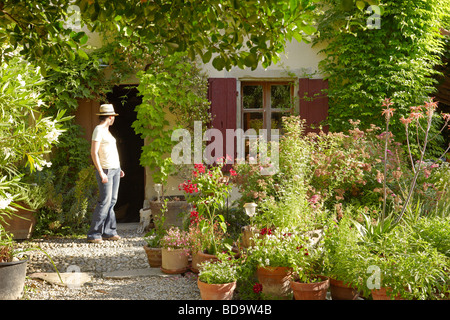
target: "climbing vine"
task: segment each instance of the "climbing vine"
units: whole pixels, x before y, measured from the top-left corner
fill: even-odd
[[[180,128],[186,129],[192,132],[194,127],[194,121],[201,121],[203,125],[210,121],[209,102],[207,98],[207,77],[184,53],[176,53],[166,57],[155,57],[144,71],[140,71],[137,75],[140,81],[138,88],[143,100],[142,104],[136,107],[137,119],[133,124],[136,133],[141,135],[147,142],[143,149],[140,160],[142,165],[154,171],[154,181],[162,184],[172,172],[174,165],[170,158],[171,149],[177,142],[172,140],[173,131]],[[170,116],[174,116],[173,123],[170,122]]]
[[[380,109],[383,99],[390,98],[396,110],[396,117],[391,120],[393,133],[401,140],[405,140],[405,134],[399,120],[409,112],[409,107],[419,105],[435,93],[438,73],[435,67],[442,63],[439,55],[443,53],[443,41],[439,31],[448,15],[449,0],[373,0],[367,1],[325,0],[319,25],[320,35],[315,42],[327,45],[322,51],[327,57],[319,64],[323,72],[329,75],[329,90],[328,95],[330,100],[329,117],[330,130],[344,131],[350,127],[349,119],[360,119],[363,125],[368,126],[372,123],[381,126],[383,120]],[[374,19],[375,5],[379,14],[378,26]],[[432,145],[431,150],[439,149],[439,145]]]

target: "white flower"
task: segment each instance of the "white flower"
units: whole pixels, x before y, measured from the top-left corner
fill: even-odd
[[[268,266],[270,265],[270,261],[267,257],[265,260],[265,265]]]
[[[13,199],[10,193],[5,193],[5,197],[7,198],[1,198],[0,196],[0,210],[6,209],[12,201]]]

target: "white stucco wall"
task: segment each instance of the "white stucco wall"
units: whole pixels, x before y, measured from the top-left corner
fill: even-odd
[[[319,53],[321,47],[317,46],[314,47],[310,44],[294,40],[286,44],[285,51],[284,53],[279,54],[280,60],[277,64],[274,64],[265,69],[259,65],[258,69],[252,70],[250,68],[242,69],[235,67],[231,68],[229,71],[225,70],[218,71],[213,67],[211,62],[203,65],[204,71],[208,73],[210,77],[231,77],[239,79],[237,80],[258,79],[290,78],[290,75],[295,74],[296,77],[301,78],[307,77],[316,78],[322,78],[322,76],[319,72],[318,67],[319,62],[324,58],[323,54]]]

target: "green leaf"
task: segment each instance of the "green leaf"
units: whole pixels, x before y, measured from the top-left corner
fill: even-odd
[[[88,35],[85,34],[79,41],[81,45],[86,44],[89,38]]]
[[[211,60],[212,54],[211,50],[208,50],[202,57],[202,59],[203,63],[207,63]]]
[[[83,59],[88,60],[89,58],[89,57],[84,50],[80,49],[78,50],[77,51],[78,55]]]
[[[223,69],[225,65],[225,62],[223,58],[219,56],[218,56],[213,59],[212,64],[215,69],[219,71]]]
[[[365,7],[365,1],[356,1],[356,5],[359,10],[363,10]]]

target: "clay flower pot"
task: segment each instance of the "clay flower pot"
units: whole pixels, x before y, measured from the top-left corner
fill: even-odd
[[[272,299],[290,299],[292,292],[290,285],[289,286],[292,273],[292,269],[287,267],[258,267],[257,270],[257,275],[259,283],[261,283],[262,287],[262,293],[265,298]]]
[[[330,288],[331,296],[332,300],[357,300],[359,296],[359,291],[355,288],[341,281],[330,278]]]
[[[162,258],[161,269],[164,273],[171,274],[176,274],[185,273],[188,268],[188,255],[184,249],[170,249],[162,248],[161,253],[162,251]]]
[[[398,294],[397,296],[393,297],[392,296],[391,290],[390,288],[382,287],[379,289],[375,289],[371,290],[371,293],[373,300],[405,300]]]
[[[150,265],[150,267],[158,268],[161,267],[162,263],[162,252],[161,248],[152,248],[147,245],[144,245],[143,247],[146,253],[149,265]]]
[[[204,300],[232,300],[233,296],[236,286],[236,282],[221,284],[210,284],[202,282],[198,279],[197,284],[200,291],[201,299]]]
[[[316,276],[322,280],[320,282],[304,283],[296,281],[291,281],[290,283],[294,296],[295,300],[326,300],[327,291],[330,285],[329,282],[329,278],[324,276]]]
[[[199,251],[194,255],[193,254],[191,266],[190,268],[192,272],[197,273],[199,272],[199,266],[202,262],[206,261],[210,261],[217,260],[217,256]]]

